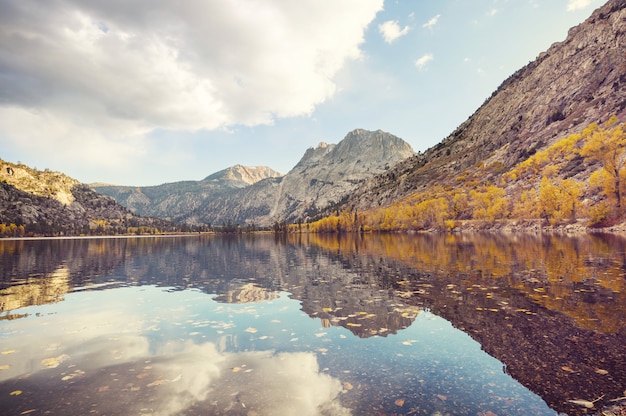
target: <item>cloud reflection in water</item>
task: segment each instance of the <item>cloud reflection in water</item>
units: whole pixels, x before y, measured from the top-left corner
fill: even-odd
[[[119,413],[121,407],[125,414],[164,416],[180,414],[307,415],[347,415],[351,412],[338,403],[343,386],[338,379],[320,371],[317,356],[312,352],[243,351],[239,352],[226,351],[217,344],[223,336],[207,342],[185,338],[185,331],[177,332],[153,315],[155,308],[184,304],[184,293],[169,294],[168,304],[142,305],[141,301],[129,303],[128,298],[137,294],[137,289],[126,288],[92,294],[92,300],[76,302],[75,295],[68,295],[68,312],[77,307],[81,311],[70,319],[65,311],[52,314],[41,314],[11,336],[11,347],[16,352],[2,356],[3,362],[9,365],[8,369],[0,372],[0,383],[22,380],[24,395],[33,394],[32,408],[57,412],[69,405],[75,414],[97,409],[100,414]],[[176,311],[181,322],[189,318],[190,311],[182,307]],[[98,309],[100,296],[105,296],[109,303],[106,312]],[[164,292],[157,289],[143,287],[157,298]]]

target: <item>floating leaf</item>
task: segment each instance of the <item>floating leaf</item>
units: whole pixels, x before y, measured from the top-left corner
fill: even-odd
[[[353,389],[353,385],[352,384],[348,382],[344,382],[343,385],[346,390],[351,390]]]
[[[572,373],[575,373],[575,371],[568,366],[563,366],[560,368],[564,371]]]
[[[0,365],[0,371],[9,369],[10,367],[10,365]]]
[[[56,357],[46,358],[41,360],[41,364],[45,367],[50,368],[54,368],[58,367],[61,363],[69,359],[69,355],[63,354]]]
[[[590,401],[586,400],[582,400],[578,399],[579,400],[567,400],[568,402],[585,407],[590,409],[594,408],[594,403]]]
[[[15,396],[20,395],[23,393],[21,390],[15,390],[9,393],[11,396]]]
[[[83,376],[85,374],[83,370],[78,369],[72,373],[65,376],[60,380],[65,381],[66,381],[70,380],[74,378]]]
[[[445,401],[447,400],[447,396],[441,394],[437,394],[436,397],[438,397],[440,400]]]
[[[24,411],[19,414],[21,415],[26,415],[37,411],[37,409],[30,409],[25,411]]]
[[[322,311],[328,313],[333,311],[333,309],[328,307],[325,307],[321,310],[324,310]]]
[[[16,352],[16,350],[5,350],[1,352],[4,356],[5,355],[12,354]]]
[[[241,371],[241,367],[234,367],[232,370],[233,373],[237,373],[237,372]]]
[[[595,371],[596,373],[601,375],[605,375],[609,373],[607,370],[597,368]]]
[[[395,401],[395,405],[401,407],[404,405],[405,401],[404,399],[398,399],[396,400]]]
[[[604,397],[604,394],[602,395],[596,399],[591,401],[579,399],[575,400],[568,400],[568,402],[585,407],[590,409],[594,408],[594,403],[600,400]]]
[[[156,380],[153,382],[148,384],[147,387],[152,387],[161,385],[165,383],[165,380],[161,379],[157,380]],[[108,386],[107,387],[108,389]]]

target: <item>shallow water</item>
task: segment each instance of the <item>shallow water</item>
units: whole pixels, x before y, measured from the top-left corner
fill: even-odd
[[[537,237],[396,235],[343,237],[246,235],[46,240],[0,240],[0,409],[2,414],[200,415],[213,414],[269,415],[413,414],[420,415],[545,415],[590,413],[626,394],[626,279],[626,242],[617,236]],[[574,400],[594,401],[592,410]]]

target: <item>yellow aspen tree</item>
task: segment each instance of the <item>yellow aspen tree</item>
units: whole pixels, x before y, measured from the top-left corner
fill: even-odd
[[[549,221],[552,226],[567,220],[574,220],[576,217],[576,213],[580,205],[580,197],[582,194],[582,184],[572,179],[552,181],[544,176],[540,184],[539,197],[539,204],[541,215]]]
[[[473,219],[484,220],[493,222],[497,219],[503,218],[507,216],[509,212],[509,202],[504,189],[491,185],[478,190],[474,190],[470,191],[471,202],[470,204],[473,210]]]
[[[539,217],[539,210],[538,212],[539,200],[538,193],[535,189],[531,188],[531,189],[522,191],[520,195],[518,200],[513,204],[513,209],[512,216],[517,219],[524,220],[531,219]]]
[[[621,211],[622,203],[622,179],[625,175],[624,170],[626,166],[626,159],[624,153],[626,146],[626,134],[623,128],[623,124],[617,126],[613,128],[609,128],[615,124],[617,119],[613,117],[605,124],[610,127],[603,128],[597,128],[592,131],[581,150],[580,154],[588,160],[600,162],[602,166],[600,169],[605,171],[602,176],[595,179],[603,179],[602,186],[605,193],[609,193],[609,188],[613,194],[618,211]]]
[[[560,196],[558,187],[550,180],[545,175],[542,179],[539,190],[539,205],[542,218],[543,217],[553,225],[555,225],[558,220],[559,214],[557,214],[560,204],[559,198]]]

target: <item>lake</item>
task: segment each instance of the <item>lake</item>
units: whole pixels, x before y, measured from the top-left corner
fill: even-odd
[[[614,235],[563,237],[548,235],[371,235],[325,236],[307,234],[282,236],[266,235],[8,240],[0,240],[0,412],[4,415],[427,415],[525,415],[590,414],[626,395],[626,238]]]

